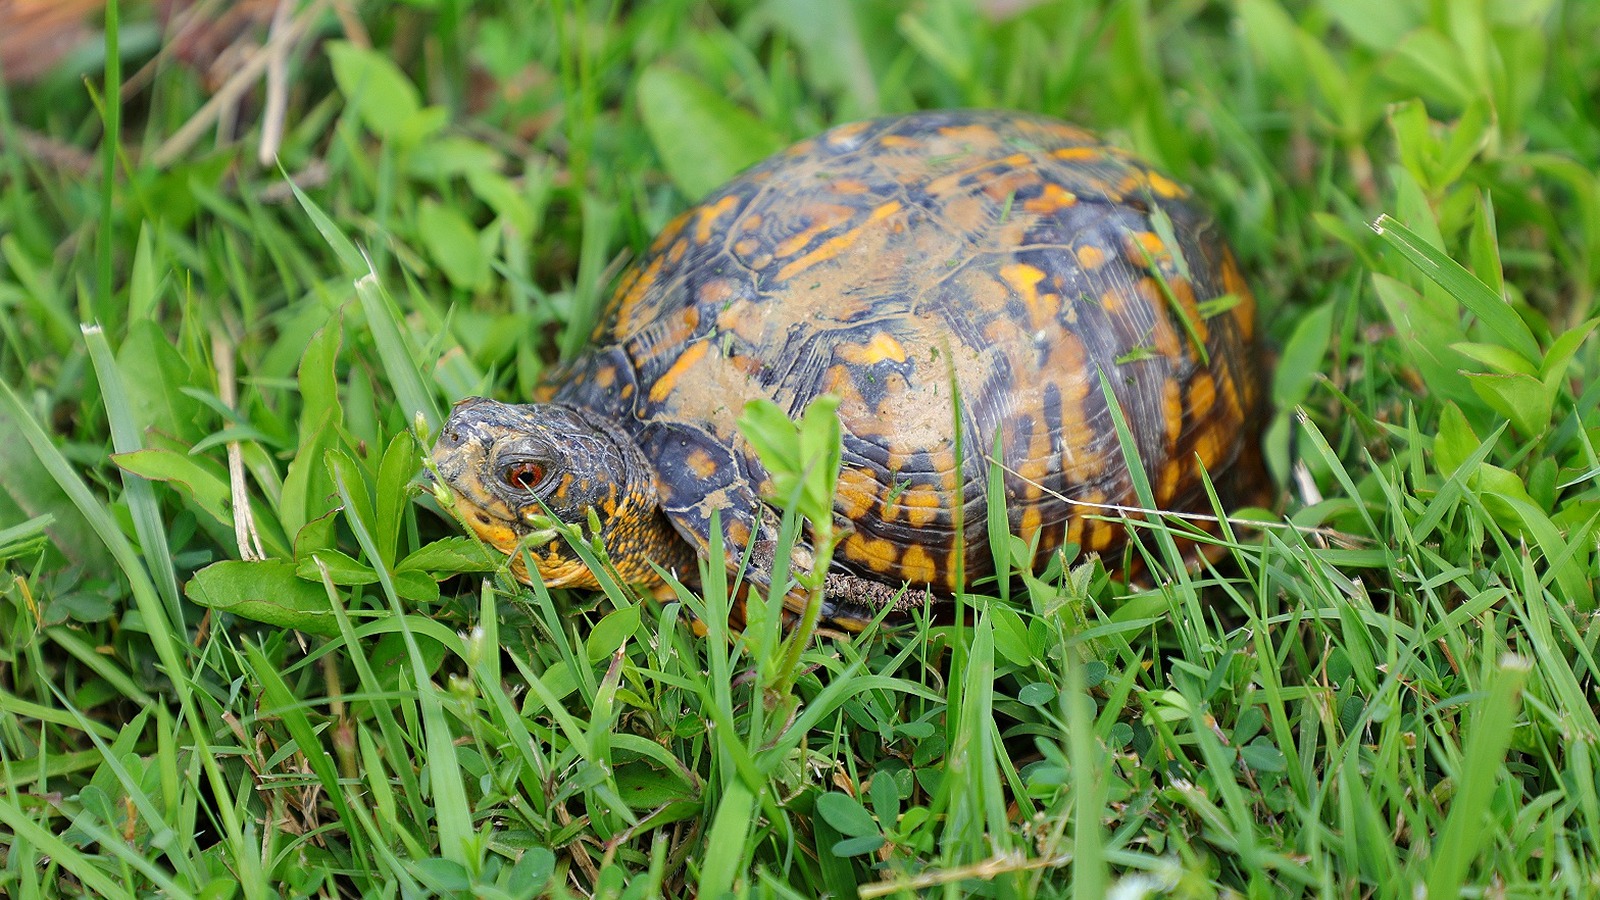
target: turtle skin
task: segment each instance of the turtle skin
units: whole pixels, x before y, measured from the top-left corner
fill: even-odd
[[[518,498],[463,490],[463,482],[496,480],[461,460],[463,443],[490,443],[483,420],[508,418],[494,434],[547,431],[539,485],[519,484],[559,518],[581,522],[578,510],[595,509],[607,524],[623,499],[655,510],[646,538],[601,537],[626,578],[648,583],[660,576],[641,562],[652,558],[693,578],[692,557],[706,555],[716,512],[730,559],[775,537],[768,474],[735,425],[747,401],[768,398],[795,416],[822,393],[842,397],[843,457],[834,509],[842,538],[834,557],[841,588],[830,593],[823,614],[849,628],[871,618],[885,593],[849,585],[925,588],[936,597],[994,572],[986,514],[991,464],[999,461],[1008,523],[1040,565],[1063,544],[1108,556],[1123,548],[1128,534],[1097,505],[1139,505],[1107,394],[1119,407],[1160,510],[1211,511],[1201,472],[1215,479],[1228,503],[1255,500],[1268,485],[1258,454],[1262,403],[1254,299],[1214,222],[1191,203],[1187,189],[1087,132],[1048,118],[1008,112],[966,110],[917,113],[839,126],[761,162],[671,222],[620,280],[585,353],[546,374],[532,406],[508,407],[475,399],[458,406],[435,453],[448,482],[472,507],[499,504],[502,550],[527,533],[516,527]],[[603,481],[586,460],[560,459],[574,426],[519,419],[551,408],[588,420],[644,470],[620,496],[571,503],[577,481]],[[569,573],[574,562],[561,541],[547,541],[533,558],[544,575]],[[743,573],[763,585],[771,573]]]

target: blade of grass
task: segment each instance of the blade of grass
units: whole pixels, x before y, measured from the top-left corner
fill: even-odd
[[[101,897],[132,897],[136,894],[130,887],[109,876],[92,862],[90,858],[68,843],[58,835],[42,827],[25,813],[10,797],[0,798],[0,822],[13,833],[12,841],[25,840]],[[113,846],[121,843],[112,838]]]
[[[399,626],[412,670],[423,721],[424,739],[429,761],[428,770],[441,852],[444,858],[460,865],[474,876],[480,873],[483,861],[478,836],[472,825],[472,818],[454,742],[439,693],[428,672],[414,634],[406,623],[406,612],[395,589],[391,572],[385,563],[370,524],[359,514],[349,485],[353,474],[342,454],[330,453],[330,470],[345,511],[345,518],[378,578]]]
[[[167,616],[167,611],[137,555],[103,505],[89,490],[72,466],[33,419],[9,385],[0,380],[0,411],[12,420],[24,441],[30,445],[36,457],[71,500],[109,550],[128,581],[136,604],[145,621],[146,630],[192,728],[198,730],[203,722],[194,706],[190,684],[183,674],[188,671],[182,663],[184,645]]]
[[[140,548],[140,553],[167,605],[167,616],[177,629],[185,630],[186,626],[169,541],[153,485],[147,479],[119,469]],[[102,393],[114,448],[116,453],[129,453],[144,449],[142,437],[135,422],[122,376],[101,327],[85,325],[82,330]]]
[[[93,311],[95,320],[114,327],[118,321],[114,289],[114,264],[118,236],[115,230],[115,212],[117,177],[117,156],[120,148],[121,128],[120,102],[122,86],[120,51],[119,1],[109,0],[105,6],[105,21],[104,102],[101,106],[104,130],[102,141],[102,182],[100,192],[100,218],[97,244],[98,256],[98,285],[92,296],[100,298]]]
[[[706,851],[700,874],[699,895],[708,898],[720,898],[732,891],[738,873],[748,870],[748,839],[756,806],[756,799],[749,789],[737,778],[731,778],[728,782],[706,837]]]
[[[1477,316],[1491,333],[1537,368],[1542,361],[1542,353],[1530,328],[1501,297],[1469,271],[1389,215],[1383,214],[1371,223],[1371,228],[1414,266]]]
[[[1429,897],[1458,896],[1468,872],[1489,835],[1483,824],[1489,812],[1490,800],[1501,779],[1490,774],[1501,771],[1520,709],[1521,692],[1532,667],[1528,661],[1508,654],[1500,660],[1488,686],[1487,695],[1477,703],[1464,757],[1454,779],[1455,792],[1444,828],[1432,845],[1432,864],[1426,880]]]
[[[382,287],[375,272],[369,268],[366,274],[356,280],[355,287],[385,371],[408,425],[419,415],[424,419],[430,432],[436,431],[443,422],[432,392],[425,387],[422,374],[402,334],[400,319],[393,307],[389,295]]]

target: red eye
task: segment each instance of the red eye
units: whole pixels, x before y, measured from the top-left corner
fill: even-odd
[[[534,462],[523,462],[506,467],[502,472],[502,476],[506,484],[514,488],[530,491],[543,481],[544,475],[543,467]]]

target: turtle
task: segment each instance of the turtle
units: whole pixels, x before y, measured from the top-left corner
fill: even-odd
[[[1037,568],[1066,545],[1109,558],[1126,545],[1128,530],[1103,510],[1139,505],[1128,460],[1136,457],[1160,510],[1210,511],[1205,472],[1230,504],[1254,502],[1268,482],[1259,451],[1263,375],[1253,295],[1215,221],[1192,202],[1190,189],[1079,127],[1046,117],[1007,111],[944,109],[837,126],[758,163],[668,223],[620,278],[583,353],[543,373],[531,404],[510,404],[474,397],[457,402],[431,453],[468,526],[512,559],[513,573],[527,582],[522,546],[548,587],[594,588],[598,580],[548,522],[598,523],[600,538],[621,579],[662,592],[662,571],[692,583],[718,526],[731,574],[756,587],[771,586],[770,549],[777,533],[771,477],[735,424],[747,402],[766,398],[795,417],[820,394],[836,394],[844,444],[833,509],[838,540],[822,611],[831,624],[857,630],[889,604],[902,608],[939,599],[995,571],[987,518],[992,464],[998,463],[1007,523]],[[1114,403],[1132,440],[1118,439]]]

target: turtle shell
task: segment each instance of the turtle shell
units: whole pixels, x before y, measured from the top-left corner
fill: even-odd
[[[713,510],[720,510],[729,546],[738,548],[762,529],[765,470],[735,426],[746,401],[768,397],[795,416],[824,392],[842,397],[843,461],[834,510],[846,536],[835,560],[853,574],[947,591],[994,570],[986,518],[991,462],[1000,462],[1008,523],[1040,559],[1067,542],[1102,554],[1123,546],[1125,530],[1092,504],[1138,505],[1107,393],[1118,403],[1159,508],[1209,510],[1200,476],[1251,466],[1249,481],[1262,483],[1255,453],[1260,401],[1253,298],[1214,223],[1189,203],[1187,189],[1080,129],[1042,117],[991,111],[944,111],[885,118],[838,127],[767,159],[673,220],[622,278],[584,355],[548,375],[539,396],[611,416],[631,432],[654,464],[666,511],[690,542],[705,548]]]

